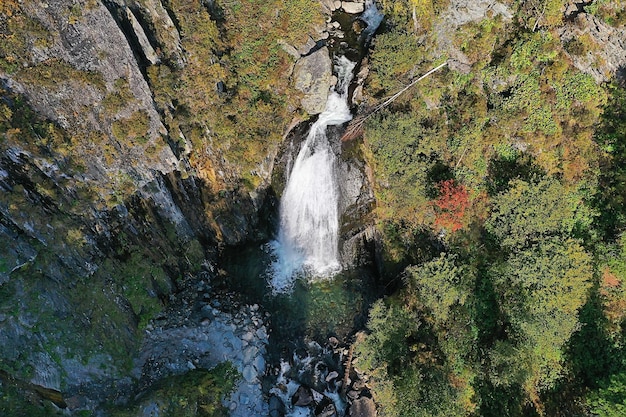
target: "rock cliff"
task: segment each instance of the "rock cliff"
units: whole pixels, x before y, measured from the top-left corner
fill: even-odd
[[[268,408],[259,401],[267,338],[265,316],[259,306],[246,306],[210,285],[222,272],[215,264],[221,248],[267,239],[265,206],[280,189],[288,155],[307,126],[302,121],[323,111],[333,78],[330,50],[348,49],[347,40],[359,36],[366,25],[344,14],[363,12],[365,1],[335,1],[269,0],[250,8],[238,1],[188,0],[0,0],[0,372],[0,396],[11,410],[30,412],[25,404],[42,402],[74,411],[102,409],[103,404],[133,403],[145,414],[160,407],[147,394],[159,380],[197,368],[210,368],[229,357],[241,383],[225,404],[236,415],[264,414]],[[407,12],[407,33],[378,46],[403,51],[408,39],[427,50],[418,63],[449,57],[453,76],[469,73],[485,49],[461,43],[466,28],[480,47],[479,24],[488,18],[508,25],[516,20],[514,2],[450,0],[431,18],[433,38],[426,42],[425,20]],[[624,71],[625,29],[612,27],[580,6],[563,10],[564,24],[556,30],[572,64],[601,83]],[[360,145],[337,143],[335,151],[340,157],[343,262],[358,263],[378,232],[363,222],[375,205],[372,187],[376,174],[365,164]],[[362,90],[369,70],[364,64],[355,94],[364,105],[375,101],[375,83]],[[399,59],[397,79],[377,81],[386,87],[421,68]],[[351,415],[371,415],[374,403],[363,398]],[[446,97],[424,97],[428,108],[442,108]],[[378,59],[372,71],[382,73],[387,61]],[[330,18],[343,12],[342,23]]]
[[[214,275],[212,264],[219,247],[260,238],[257,226],[277,145],[298,104],[282,100],[283,95],[298,97],[288,76],[273,81],[249,79],[247,71],[257,65],[280,76],[289,73],[295,59],[279,49],[252,51],[264,55],[253,63],[238,48],[255,48],[250,30],[259,20],[273,26],[290,5],[272,4],[267,17],[244,14],[248,11],[225,10],[215,2],[56,0],[41,2],[3,2],[0,8],[0,329],[0,368],[27,386],[75,394],[69,409],[90,408],[128,388],[125,382],[113,389],[112,381],[126,381],[150,319],[176,301],[178,293],[199,273]],[[270,35],[266,42],[272,49],[278,36],[300,51],[313,39],[318,40],[324,27],[321,4],[304,7],[305,17]],[[273,115],[269,119],[247,122],[247,111]],[[257,136],[266,147],[246,140]],[[229,327],[234,319],[217,315]]]

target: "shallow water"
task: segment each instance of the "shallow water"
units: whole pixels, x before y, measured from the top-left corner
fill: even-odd
[[[330,336],[335,336],[341,340],[351,334],[354,329],[362,328],[367,316],[367,307],[375,295],[375,271],[363,268],[342,271],[331,279],[311,280],[303,273],[300,278],[296,279],[291,293],[274,293],[269,283],[272,258],[272,253],[267,244],[252,244],[241,247],[227,248],[223,253],[220,264],[224,271],[221,284],[225,289],[240,294],[243,302],[260,305],[266,312],[270,313],[270,356],[276,361],[283,354],[303,346],[305,340],[316,340],[322,343]]]

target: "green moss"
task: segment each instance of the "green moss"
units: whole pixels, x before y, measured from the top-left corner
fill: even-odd
[[[96,72],[78,70],[68,63],[60,59],[52,58],[36,65],[19,70],[15,75],[19,80],[37,86],[41,86],[52,89],[55,89],[68,82],[77,82],[94,87],[101,91],[105,91],[106,86],[101,74]]]
[[[135,141],[140,144],[145,144],[148,140],[149,118],[148,114],[143,111],[136,111],[127,118],[119,119],[113,122],[111,129],[113,133],[118,140],[124,141],[128,140]]]
[[[43,49],[47,48],[51,41],[51,36],[45,27],[36,19],[28,16],[23,13],[20,6],[12,0],[7,1],[3,1],[1,7],[5,9],[3,25],[7,30],[0,31],[0,66],[12,74],[25,64],[29,63],[34,48]]]
[[[141,415],[143,409],[149,405],[156,405],[164,417],[225,417],[230,414],[221,402],[235,387],[241,376],[230,362],[225,362],[208,371],[202,369],[194,370],[182,375],[168,377],[158,382],[142,395],[140,399],[125,407],[111,407],[109,411],[112,417],[128,417]]]
[[[39,401],[36,396],[28,395],[22,390],[10,384],[0,383],[0,414],[7,416],[49,417],[65,415],[63,411],[55,406],[49,401]]]
[[[115,90],[112,92],[106,95],[102,102],[103,107],[107,115],[114,115],[135,100],[132,94],[127,79],[120,78],[115,81],[114,86]]]

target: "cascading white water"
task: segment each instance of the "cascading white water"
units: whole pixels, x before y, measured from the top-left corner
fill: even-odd
[[[343,124],[352,118],[348,104],[348,89],[356,64],[341,56],[336,63],[338,82],[329,94],[325,110],[311,127],[307,137],[293,165],[280,203],[280,226],[278,240],[272,243],[276,259],[271,270],[271,285],[274,292],[287,292],[292,288],[296,275],[304,270],[317,277],[329,277],[341,269],[338,250],[339,208],[339,192],[336,180],[336,163],[334,153],[326,135],[327,126]]]

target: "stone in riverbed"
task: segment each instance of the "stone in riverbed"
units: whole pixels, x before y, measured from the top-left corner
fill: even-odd
[[[285,406],[281,400],[281,399],[274,395],[273,394],[270,398],[269,403],[269,416],[272,417],[284,417],[286,410],[285,411]]]
[[[322,401],[319,403],[315,409],[315,417],[337,417],[337,411],[335,406],[333,402],[327,397],[323,397]]]
[[[243,361],[246,365],[247,364],[251,363],[255,358],[258,352],[258,348],[256,346],[252,345],[247,347],[243,350]]]
[[[362,2],[355,2],[343,1],[342,4],[343,11],[349,14],[358,14],[363,12],[364,10],[364,3]]]
[[[332,12],[336,10],[338,8],[334,6],[336,2],[332,0],[321,0],[322,5],[326,10],[326,12]]]
[[[262,355],[258,355],[255,359],[253,363],[254,368],[256,369],[258,373],[264,373],[265,369],[265,360]]]
[[[301,406],[305,407],[310,406],[315,404],[313,394],[311,389],[307,387],[301,385],[294,394],[291,399],[292,405],[297,406]]]
[[[336,371],[332,371],[326,376],[325,380],[326,382],[330,382],[333,380],[337,379],[339,376],[338,372]]]
[[[243,374],[244,379],[249,383],[253,383],[256,379],[257,378],[257,374],[255,370],[252,365],[247,365],[249,366],[245,366],[245,367],[242,374]]]

